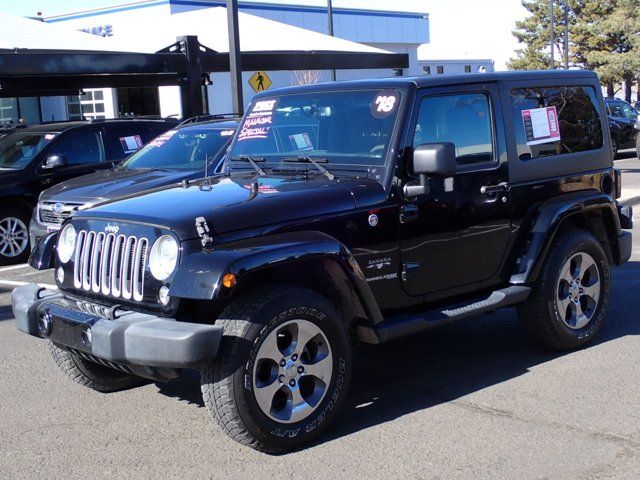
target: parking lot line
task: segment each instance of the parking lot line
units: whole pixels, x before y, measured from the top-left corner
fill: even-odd
[[[29,264],[25,263],[26,264],[22,264],[5,267],[0,268],[0,273],[8,271],[20,269],[24,268],[29,267]]]
[[[13,286],[21,286],[26,285],[31,282],[14,281],[8,280],[0,280],[0,285]],[[39,286],[44,288],[53,289],[57,289],[57,286],[49,284],[42,283],[38,283]]]

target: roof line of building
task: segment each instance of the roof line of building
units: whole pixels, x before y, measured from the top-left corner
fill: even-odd
[[[194,6],[225,7],[227,2],[218,0],[158,0],[152,1],[147,0],[138,2],[129,3],[65,14],[49,16],[44,19],[48,22],[56,22],[102,15],[106,13],[115,13],[162,5],[185,5]],[[283,4],[248,2],[239,2],[239,10],[265,10],[310,13],[326,13],[326,8],[318,6],[304,5]],[[408,12],[337,7],[333,8],[334,14],[345,15],[360,15],[364,14],[372,16],[408,18],[429,18],[427,13]]]

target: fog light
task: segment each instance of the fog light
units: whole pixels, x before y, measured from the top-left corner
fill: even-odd
[[[63,283],[64,279],[64,271],[62,267],[58,267],[58,268],[56,272],[56,276],[57,280],[59,283]]]
[[[233,273],[228,273],[223,276],[222,283],[224,287],[229,288],[233,288],[236,284],[236,277]]]
[[[52,319],[50,313],[46,311],[40,314],[38,318],[38,327],[39,331],[42,336],[47,337],[50,335],[52,327]]]
[[[171,299],[169,295],[169,287],[165,286],[162,286],[159,291],[159,300],[161,304],[165,306],[168,305]]]

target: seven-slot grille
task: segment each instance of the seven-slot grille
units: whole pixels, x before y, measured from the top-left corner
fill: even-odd
[[[144,292],[144,278],[146,269],[149,244],[148,239],[102,232],[85,231],[81,230],[77,236],[74,261],[74,286],[79,289],[116,297],[121,297],[128,300],[142,301]]]
[[[56,226],[60,226],[72,213],[78,209],[83,204],[69,203],[43,202],[38,205],[38,217],[40,222],[46,225]]]

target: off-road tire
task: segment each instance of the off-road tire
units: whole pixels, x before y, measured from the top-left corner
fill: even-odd
[[[226,434],[237,442],[263,452],[275,454],[296,449],[310,442],[324,431],[337,416],[347,394],[352,368],[351,348],[346,327],[342,321],[333,304],[323,297],[309,290],[295,287],[274,288],[249,291],[229,304],[220,315],[216,325],[223,325],[224,331],[216,361],[209,367],[201,370],[201,386],[204,403],[211,417]],[[259,407],[254,393],[253,374],[254,363],[261,345],[271,332],[285,324],[292,319],[304,319],[320,327],[328,340],[333,356],[331,377],[324,397],[308,417],[297,423],[281,423],[269,418]]]
[[[610,267],[601,244],[589,231],[574,228],[562,231],[556,237],[527,300],[518,306],[518,316],[526,331],[538,344],[547,349],[559,351],[579,348],[592,340],[601,328],[610,299]],[[577,329],[568,328],[563,321],[556,305],[555,299],[561,269],[572,256],[581,252],[589,254],[595,261],[598,271],[601,285],[599,298],[591,319],[583,328]]]
[[[144,383],[143,379],[84,359],[68,350],[49,341],[49,350],[55,362],[62,372],[75,382],[81,385],[103,393],[108,393],[127,389],[138,386]]]
[[[26,228],[27,242],[23,252],[16,256],[7,256],[0,253],[0,266],[3,266],[27,262],[31,249],[29,240],[28,231],[31,216],[21,209],[13,207],[2,207],[0,210],[0,222],[9,217],[16,218],[22,222]]]

